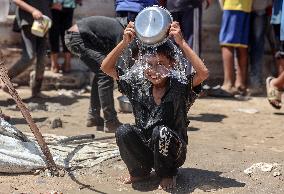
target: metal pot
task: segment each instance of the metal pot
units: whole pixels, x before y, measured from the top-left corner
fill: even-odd
[[[137,16],[135,20],[134,26],[135,28],[136,34],[139,40],[143,42],[143,44],[151,46],[153,45],[160,44],[166,41],[167,40],[169,27],[173,20],[171,15],[169,11],[164,8],[157,6],[151,6],[153,7],[148,7],[142,10]]]
[[[129,100],[126,96],[121,96],[117,98],[119,103],[119,110],[122,112],[130,113],[133,112],[132,106]]]

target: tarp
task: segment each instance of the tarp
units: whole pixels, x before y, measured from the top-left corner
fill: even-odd
[[[45,165],[42,154],[36,141],[31,133],[24,134],[12,125],[0,118],[0,172],[11,173],[19,173],[30,172],[39,169],[45,168]],[[51,134],[43,134],[44,138],[48,145],[54,160],[57,165],[66,168],[86,167],[85,168],[91,167],[111,158],[119,156],[118,146],[117,148],[114,141],[112,142],[105,143],[94,140],[82,142],[78,141],[79,142],[74,141],[69,144],[59,144],[59,142],[67,138],[66,136],[59,136]]]

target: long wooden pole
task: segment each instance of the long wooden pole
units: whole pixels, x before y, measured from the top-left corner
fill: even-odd
[[[15,89],[13,86],[7,73],[7,69],[5,65],[5,59],[0,49],[0,77],[9,90],[9,92],[11,96],[14,100],[19,108],[23,116],[27,122],[39,145],[43,154],[45,157],[45,162],[52,175],[58,175],[58,169],[55,163],[48,147],[46,143],[43,138],[43,137],[34,121],[33,120],[28,109],[26,107]]]

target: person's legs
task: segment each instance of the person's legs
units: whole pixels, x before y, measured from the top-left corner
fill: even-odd
[[[36,56],[36,36],[35,36],[31,33],[30,26],[23,26],[21,31],[23,48],[21,57],[13,66],[8,69],[8,75],[10,79],[12,79],[17,76],[28,68],[33,63]]]
[[[222,46],[221,51],[222,50],[223,67],[224,73],[224,79],[222,87],[223,90],[227,91],[231,91],[233,86],[234,86],[234,51],[234,47]]]
[[[125,179],[124,183],[132,183],[142,179],[149,176],[153,165],[153,153],[148,144],[149,144],[147,140],[143,134],[141,130],[134,126],[128,125],[130,124],[126,124],[119,127],[116,132],[116,141],[119,148],[120,154],[122,159],[126,165],[128,169],[130,177]]]
[[[115,130],[122,124],[118,121],[117,114],[117,113],[114,107],[114,95],[113,97],[114,82],[113,78],[110,77],[100,70],[99,70],[97,74],[98,80],[98,89],[100,101],[101,106],[103,111],[105,123],[105,126],[104,131],[107,132],[115,132]]]
[[[151,148],[154,153],[154,168],[158,176],[162,178],[160,185],[160,188],[167,189],[175,187],[175,177],[177,173],[177,168],[183,165],[186,158],[186,154],[187,150],[185,141],[182,140],[176,132],[164,126],[159,126],[154,128],[152,135],[151,142]]]
[[[36,44],[36,50],[37,60],[35,68],[35,73],[34,80],[29,81],[31,82],[32,97],[38,97],[40,93],[42,82],[44,77],[44,73],[45,67],[44,60],[46,52],[46,42],[45,38],[43,38],[37,37]]]
[[[97,126],[103,126],[103,121],[101,121],[100,112],[101,107],[100,105],[100,101],[98,93],[98,88],[97,81],[98,81],[96,73],[99,69],[94,67],[96,67],[96,63],[93,58],[88,57],[86,50],[87,50],[84,45],[83,41],[79,33],[80,32],[67,32],[65,36],[65,43],[67,48],[75,55],[80,58],[80,60],[84,62],[84,64],[88,66],[89,67],[91,71],[95,73],[95,76],[92,85],[90,100],[90,103],[88,112],[87,125],[88,127]]]
[[[129,21],[130,21],[134,22],[136,17],[138,13],[137,12],[125,11],[117,11],[116,14],[117,17],[127,17]]]
[[[245,94],[247,87],[247,73],[248,55],[248,50],[247,48],[243,48],[239,47],[238,49],[237,47],[237,58],[238,62],[237,69],[237,74],[235,83],[235,87],[242,93],[240,94]]]
[[[91,127],[95,126],[100,127],[102,128],[97,128],[97,130],[102,130],[104,125],[104,119],[100,116],[100,112],[101,108],[100,101],[98,93],[98,83],[97,85],[98,80],[96,75],[95,75],[92,82],[91,93],[89,109],[87,121],[87,127]]]
[[[68,50],[65,44],[64,37],[66,29],[67,31],[72,25],[74,9],[72,8],[64,8],[62,11],[62,15],[61,22],[62,20],[60,31],[60,35],[62,43],[63,50],[64,56],[63,72],[67,72],[66,73],[70,72],[71,68],[71,54]]]
[[[192,49],[193,47],[193,35],[194,17],[194,9],[192,8],[188,8],[187,10],[180,12],[173,12],[172,14],[174,21],[178,21],[180,24],[182,33],[184,37],[184,38],[190,46]]]
[[[60,11],[53,9],[51,11],[52,15],[52,19],[53,23],[51,28],[49,32],[49,40],[51,48],[51,56],[50,54],[51,62],[51,71],[58,73],[60,68],[59,67],[58,60],[59,46],[59,42],[61,19],[61,11]]]
[[[262,12],[255,12],[251,13],[251,35],[250,42],[251,40],[250,52],[250,85],[252,89],[252,90],[261,89],[262,83],[262,68],[263,62],[265,37],[266,23],[267,17],[264,9],[262,14]]]

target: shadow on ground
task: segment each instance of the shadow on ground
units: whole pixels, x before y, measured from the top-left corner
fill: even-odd
[[[194,115],[190,115],[188,116],[189,120],[199,121],[206,122],[219,122],[223,121],[224,118],[227,118],[227,116],[222,114],[216,114],[206,113],[202,113],[204,114]]]
[[[189,127],[188,126],[187,131],[199,131],[201,129],[194,127]]]
[[[222,172],[216,171],[211,171],[199,169],[191,168],[180,168],[177,179],[177,185],[176,189],[167,192],[179,194],[190,193],[197,189],[201,190],[205,192],[212,192],[220,189],[236,187],[244,187],[245,183],[238,182],[234,179],[223,177],[221,176]],[[159,184],[157,177],[152,177],[150,180],[138,183],[132,185],[133,189],[145,192],[152,191],[157,189]]]
[[[78,100],[85,98],[90,98],[86,96],[76,96],[72,97],[62,96],[54,96],[56,97],[39,98],[29,98],[23,99],[23,102],[28,103],[32,102],[35,103],[42,104],[46,102],[53,103],[58,103],[64,106],[72,105],[73,104],[77,102],[78,102]]]
[[[47,102],[52,103],[58,103],[61,105],[66,106],[71,105],[77,102],[78,102],[78,100],[86,98],[90,98],[87,96],[80,96],[80,95],[72,97],[64,96],[62,96],[58,95],[60,96],[51,97],[47,96],[43,98],[23,98],[22,101],[27,104],[28,103],[34,103],[43,104]],[[14,100],[11,98],[6,99],[8,100],[1,100],[0,102],[0,106],[5,107],[10,106],[16,104]]]

